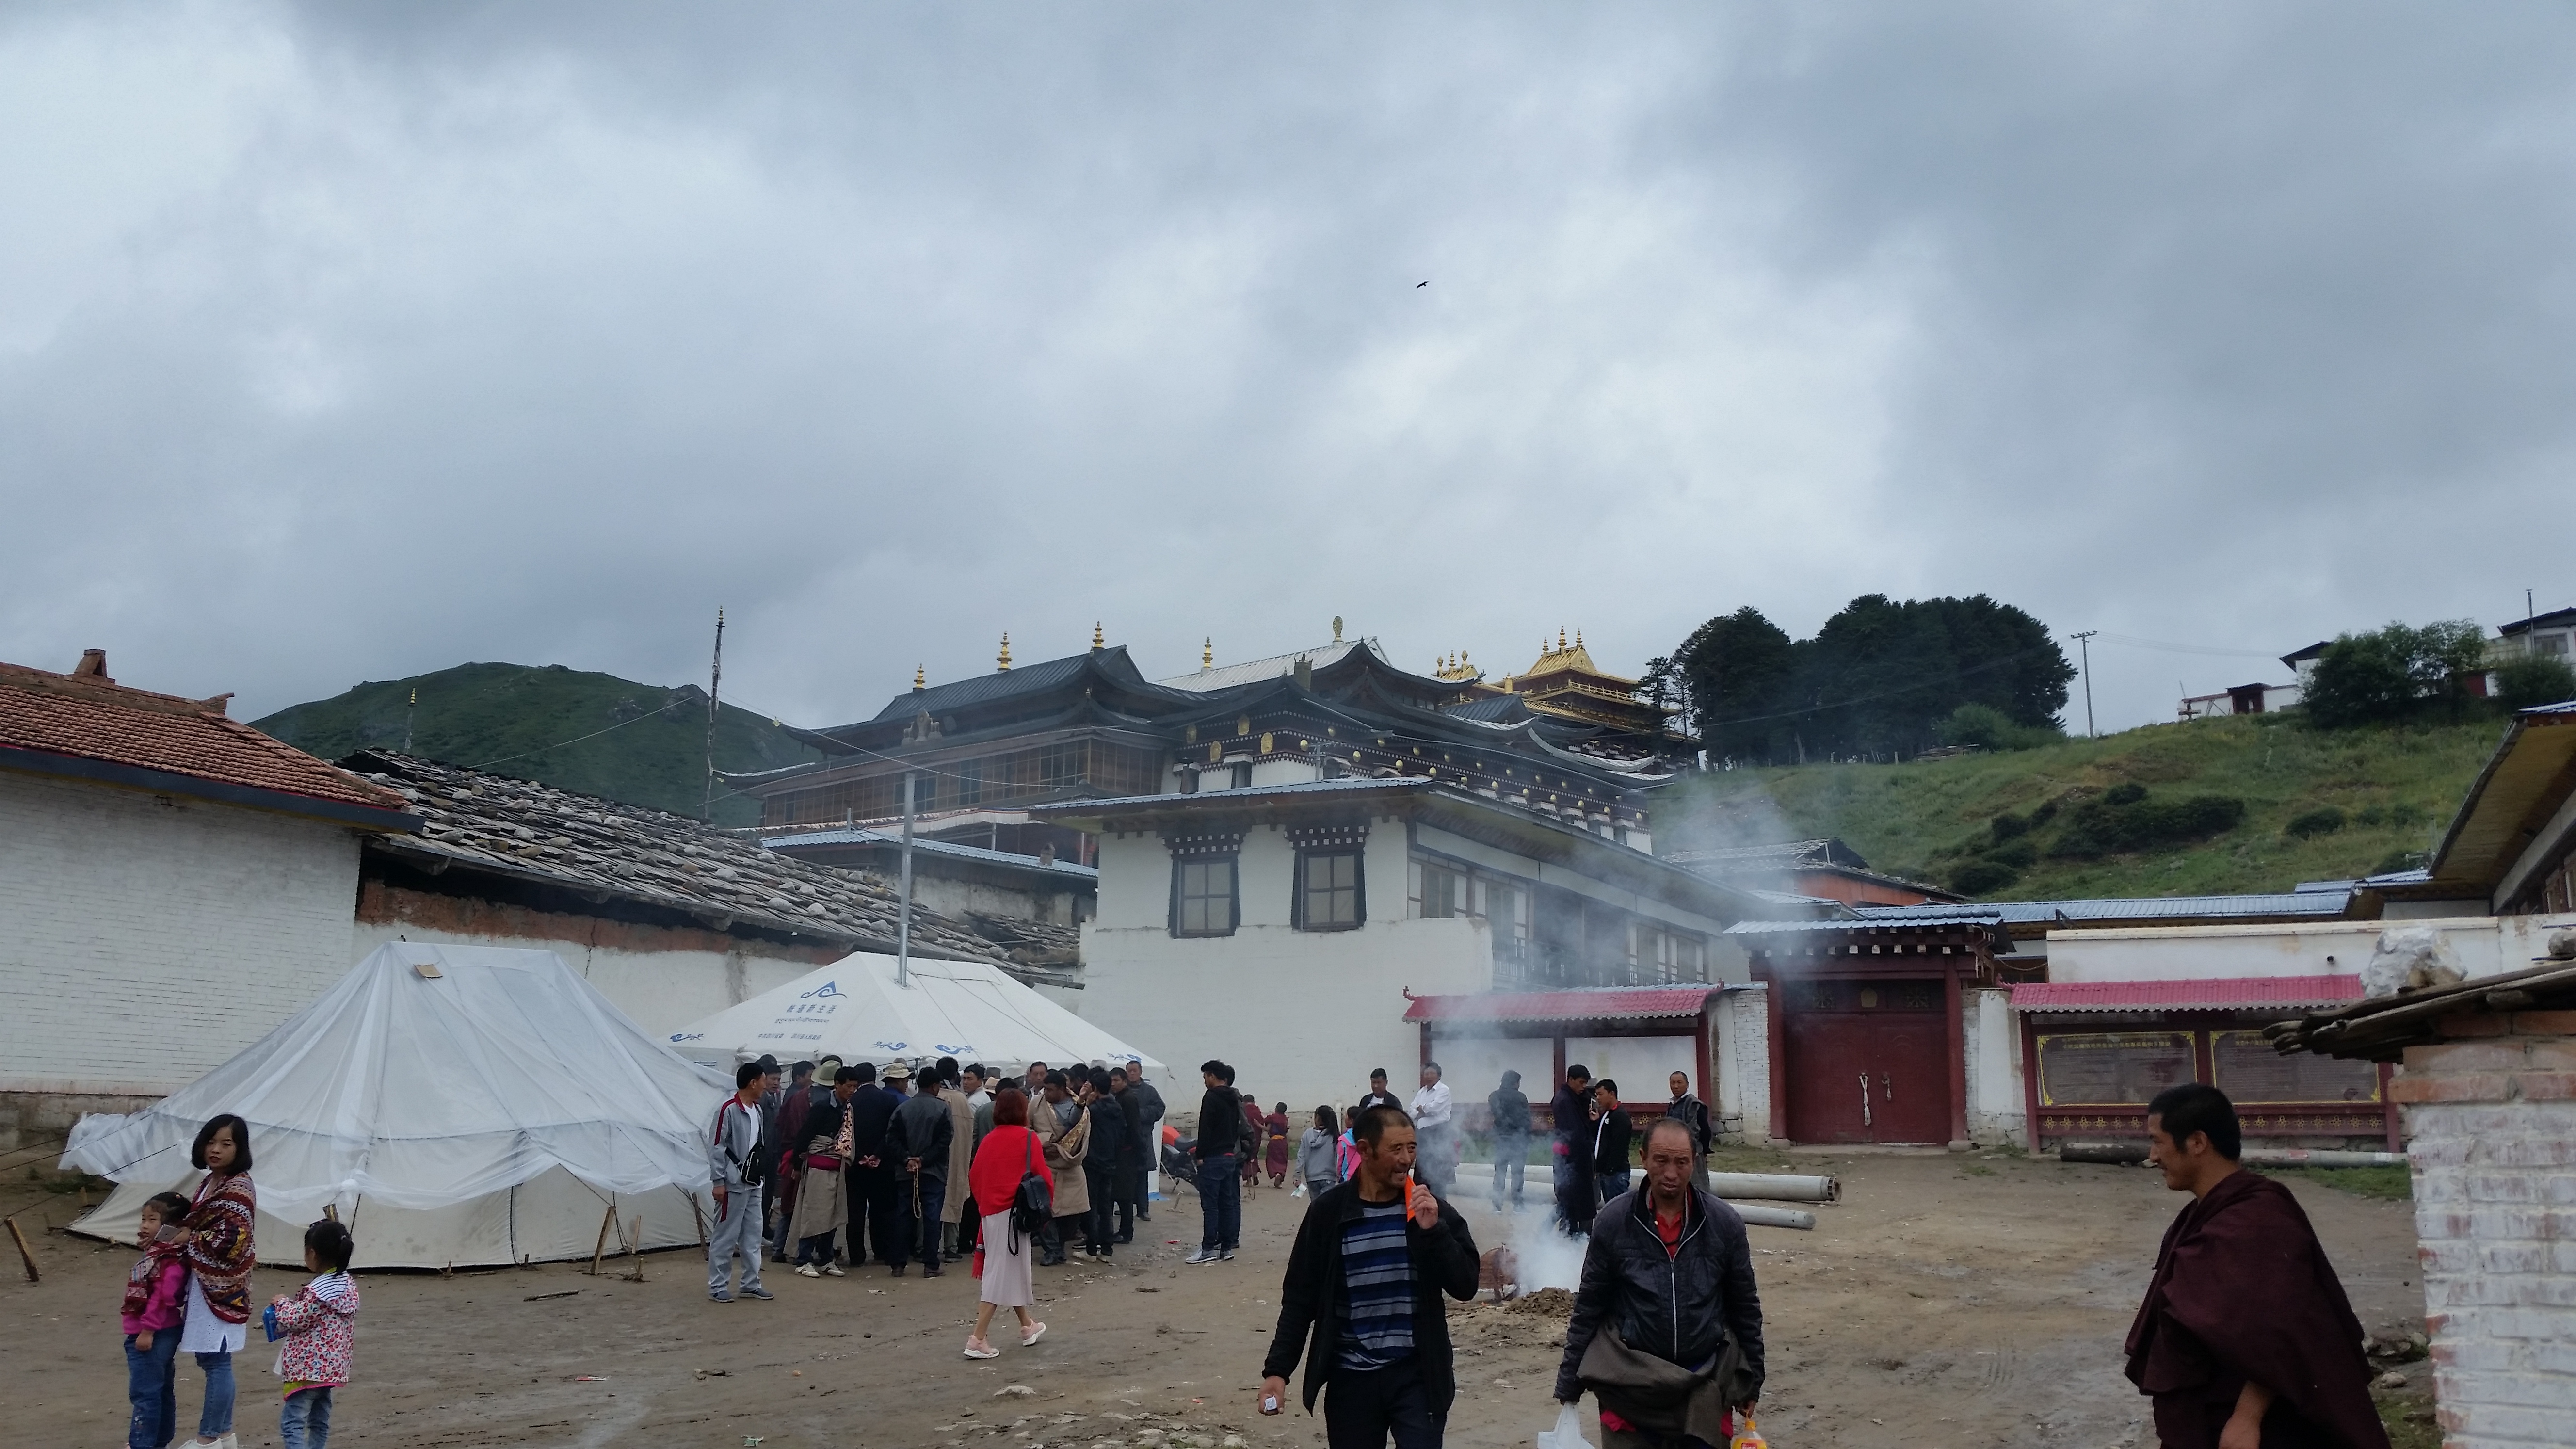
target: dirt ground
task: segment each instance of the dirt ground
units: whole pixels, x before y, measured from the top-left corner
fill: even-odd
[[[365,1275],[355,1384],[338,1396],[334,1443],[393,1446],[628,1445],[843,1449],[853,1446],[1256,1446],[1321,1444],[1320,1419],[1258,1416],[1252,1399],[1301,1202],[1264,1187],[1247,1203],[1244,1251],[1235,1263],[1193,1268],[1179,1262],[1196,1240],[1196,1200],[1161,1205],[1113,1269],[1046,1269],[1039,1278],[1046,1339],[986,1364],[959,1355],[975,1289],[967,1274],[891,1280],[879,1269],[815,1282],[771,1268],[775,1302],[715,1305],[704,1296],[703,1261],[681,1252],[649,1256],[642,1285],[560,1266],[475,1273]],[[2153,1442],[2116,1353],[2162,1232],[2181,1201],[2144,1169],[1938,1153],[1800,1154],[1795,1170],[1840,1175],[1846,1194],[1813,1232],[1752,1228],[1771,1346],[1763,1430],[1781,1448],[1985,1449],[1993,1445],[2112,1446]],[[20,1189],[0,1201],[31,1232],[44,1282],[28,1286],[10,1263],[0,1297],[0,1353],[11,1367],[10,1443],[100,1449],[121,1439],[125,1379],[114,1314],[130,1252],[38,1229],[76,1216],[71,1200]],[[1526,1446],[1554,1419],[1550,1392],[1564,1321],[1517,1305],[1452,1305],[1460,1390],[1447,1441],[1464,1446]],[[2366,1325],[2421,1321],[2410,1206],[2295,1182]],[[242,1443],[278,1442],[267,1351],[257,1343],[240,1358]],[[1481,1247],[1508,1236],[1485,1203],[1462,1202]],[[182,1361],[181,1436],[195,1423],[199,1380]],[[254,1292],[283,1292],[295,1276],[263,1268]]]

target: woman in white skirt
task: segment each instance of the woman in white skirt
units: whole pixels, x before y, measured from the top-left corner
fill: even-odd
[[[194,1355],[206,1382],[195,1449],[237,1449],[233,1423],[236,1388],[231,1357],[244,1347],[250,1310],[249,1279],[255,1260],[253,1233],[256,1212],[247,1125],[239,1115],[221,1114],[207,1121],[192,1146],[191,1164],[205,1171],[178,1239],[190,1272],[180,1350]]]
[[[1032,1318],[1035,1242],[1013,1228],[1012,1213],[1024,1177],[1034,1172],[1052,1188],[1054,1179],[1035,1134],[1028,1128],[1029,1101],[1017,1087],[1005,1087],[992,1098],[993,1127],[976,1150],[968,1175],[975,1203],[999,1208],[982,1215],[982,1240],[973,1263],[980,1286],[978,1316],[963,1353],[973,1359],[996,1359],[1000,1354],[986,1338],[997,1308],[1011,1308],[1019,1322],[1023,1347],[1037,1343],[1047,1325]]]

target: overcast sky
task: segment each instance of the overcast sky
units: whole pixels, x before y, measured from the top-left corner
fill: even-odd
[[[1500,675],[1563,624],[1626,673],[1712,615],[1752,603],[1802,637],[1853,595],[1994,594],[2050,624],[2245,655],[2094,644],[2094,704],[2105,728],[2171,718],[2175,693],[2285,676],[2264,658],[2348,628],[2575,604],[2576,20],[2562,5],[1872,5],[292,5],[208,2],[10,6],[0,37],[0,659],[59,669],[102,645],[121,681],[190,695],[236,690],[240,715],[473,659],[568,664],[663,683],[703,680],[714,610],[728,608],[727,697],[807,725],[869,715],[923,664],[934,682],[990,670],[1003,631],[1023,663],[1085,648],[1095,619],[1158,674],[1319,643],[1338,614],[1416,669],[1456,647]]]

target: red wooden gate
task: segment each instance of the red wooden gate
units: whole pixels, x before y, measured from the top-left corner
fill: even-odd
[[[1840,981],[1797,982],[1785,1005],[1784,1030],[1789,1091],[1788,1124],[1791,1139],[1798,1142],[1944,1143],[1951,1132],[1943,983],[1937,980]]]

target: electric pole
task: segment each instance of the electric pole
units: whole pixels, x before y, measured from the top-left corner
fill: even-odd
[[[712,805],[716,779],[714,760],[719,704],[722,638],[724,630],[724,611],[720,605],[716,627],[707,717],[705,794],[701,818],[712,826]]]
[[[2089,682],[2089,639],[2100,631],[2087,630],[2075,633],[2072,637],[2078,639],[2082,668],[2082,677],[2087,716],[2087,729],[2088,739],[2097,738]]]
[[[916,799],[915,792],[916,773],[908,770],[903,778],[901,845],[897,943],[898,987],[908,989],[912,907],[913,856]]]

